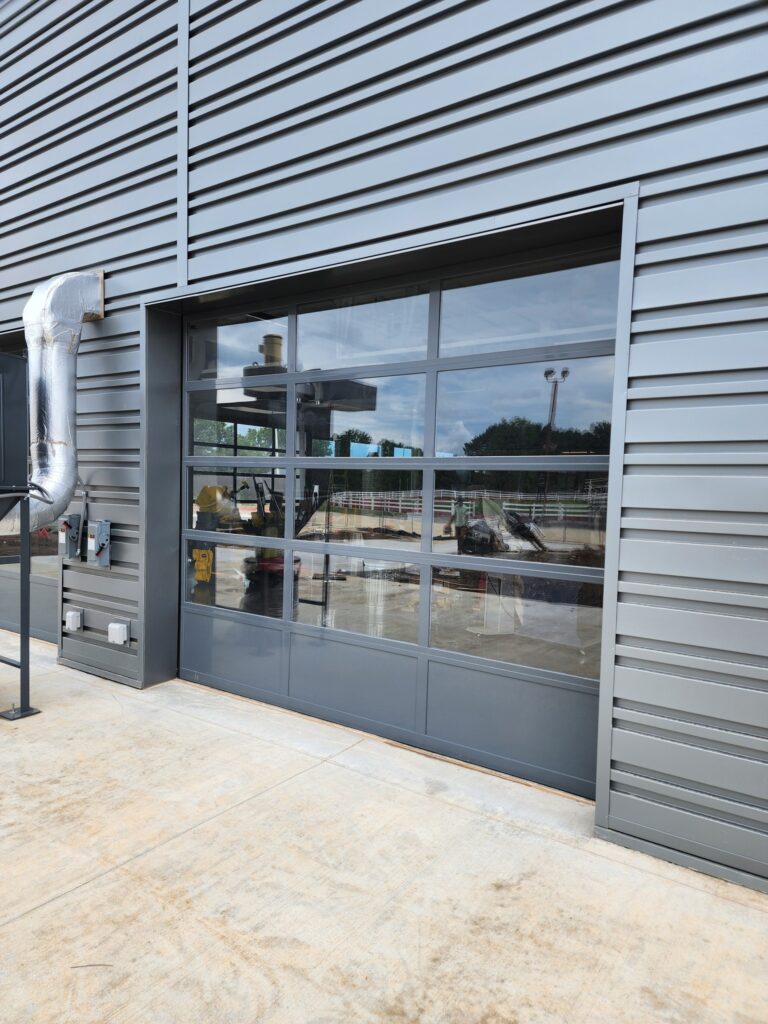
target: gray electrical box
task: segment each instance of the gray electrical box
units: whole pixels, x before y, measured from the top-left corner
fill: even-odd
[[[58,521],[58,553],[60,557],[69,558],[76,558],[79,553],[80,514],[74,514],[72,515],[60,517]]]
[[[104,568],[110,568],[110,520],[97,520],[88,523],[87,538],[87,563]]]

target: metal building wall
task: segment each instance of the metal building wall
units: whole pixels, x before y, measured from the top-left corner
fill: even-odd
[[[614,692],[604,692],[599,825],[757,875],[768,876],[768,370],[768,176],[763,159],[716,167],[652,179],[642,183],[637,227],[618,566]]]
[[[22,306],[37,283],[63,271],[102,267],[106,272],[106,320],[85,325],[78,363],[78,440],[81,476],[88,489],[90,517],[111,519],[114,532],[113,569],[108,575],[71,563],[63,571],[63,602],[85,608],[85,631],[76,639],[64,636],[61,651],[63,658],[135,682],[138,676],[136,650],[142,627],[137,616],[142,551],[139,535],[140,296],[177,284],[176,177],[177,147],[177,3],[166,0],[103,0],[36,2],[0,6],[0,332],[19,327]],[[115,616],[133,621],[130,649],[106,647],[106,623]]]
[[[86,635],[63,643],[66,659],[128,679],[136,677],[134,653],[107,649],[101,634],[107,611],[136,618],[144,539],[139,536],[140,297],[189,283],[190,290],[234,285],[381,255],[493,228],[512,212],[637,181],[640,188],[626,445],[620,501],[625,508],[616,571],[616,674],[609,642],[598,812],[602,825],[758,871],[759,822],[765,823],[766,666],[765,509],[759,496],[766,452],[760,347],[765,311],[765,161],[768,10],[762,0],[467,0],[304,0],[147,2],[11,2],[0,8],[0,85],[4,98],[0,176],[3,254],[0,260],[0,329],[16,328],[24,299],[37,281],[59,271],[103,265],[107,270],[107,321],[86,329],[81,362],[80,419],[83,475],[118,528],[118,564],[108,579],[79,568],[66,571],[64,597],[88,606]],[[683,794],[660,778],[637,781],[641,771],[688,780]]]

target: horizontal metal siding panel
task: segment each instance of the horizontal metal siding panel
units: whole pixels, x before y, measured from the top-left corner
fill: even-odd
[[[702,717],[718,719],[724,722],[749,723],[751,728],[768,730],[768,690],[737,685],[740,679],[735,673],[732,684],[709,681],[662,671],[651,671],[620,665],[615,667],[614,684],[614,699]]]
[[[735,512],[766,513],[766,490],[768,486],[768,477],[758,473],[748,473],[746,466],[743,475],[729,475],[700,471],[676,475],[656,473],[649,471],[624,475],[622,500],[625,507],[678,510],[693,510],[708,509],[712,512],[719,510]]]
[[[637,275],[635,282],[633,305],[635,310],[642,310],[707,302],[747,298],[766,294],[768,278],[768,258],[763,256],[755,258],[744,256],[739,258],[723,259],[714,259],[706,264],[685,268],[675,268]]]
[[[673,335],[665,340],[637,343],[631,346],[629,376],[634,377],[714,372],[765,367],[768,362],[768,329],[759,326],[750,332],[708,335],[704,334],[697,337],[680,339]]]
[[[112,103],[123,100],[126,94],[174,71],[174,54],[172,44],[176,31],[175,6],[155,14],[147,10],[133,26],[124,23],[116,38],[110,42],[80,53],[76,59],[71,53],[66,63],[57,70],[51,69],[34,84],[26,73],[19,82],[6,82],[6,98],[2,113],[4,126],[17,120],[22,123],[17,131],[8,131],[6,155],[23,145],[39,143],[42,137],[36,134],[29,119],[39,120],[42,131],[58,132],[70,126],[60,110],[67,104],[80,100],[81,117],[87,117]],[[125,69],[121,68],[126,57],[158,40],[163,40],[166,50],[148,57],[139,54]],[[140,77],[134,66],[140,60]]]
[[[671,408],[632,409],[626,415],[626,439],[628,443],[639,442],[739,441],[768,441],[768,420],[765,403],[744,405],[720,404],[713,400],[712,404]]]
[[[176,203],[176,190],[174,177],[166,172],[162,177],[127,188],[122,182],[117,192],[85,202],[75,209],[66,208],[63,212],[48,211],[44,220],[36,210],[34,221],[25,227],[15,215],[9,218],[0,238],[6,237],[5,245],[15,253],[37,248],[47,243],[51,246],[70,236],[79,237],[88,232],[103,234],[110,228],[121,231],[131,220],[155,218],[163,208]],[[0,217],[5,222],[6,216],[0,207]],[[41,235],[42,229],[46,234],[46,240]]]
[[[724,544],[671,541],[633,540],[631,536],[623,538],[620,549],[620,570],[656,574],[748,583],[765,584],[768,579],[768,545],[738,546],[728,543],[727,525],[722,528]]]
[[[727,614],[714,614],[710,612],[682,610],[678,608],[638,603],[620,602],[617,612],[617,634],[624,636],[718,650],[768,658],[768,623],[763,619]]]
[[[486,215],[491,211],[548,200],[561,194],[567,181],[567,192],[589,191],[608,181],[622,180],[657,171],[660,165],[681,165],[722,156],[724,132],[733,150],[751,149],[766,112],[751,109],[713,114],[709,119],[693,124],[683,123],[666,131],[663,150],[652,134],[601,143],[584,152],[547,155],[548,147],[562,148],[562,144],[536,146],[529,165],[516,168],[508,157],[495,159],[503,173],[477,181],[450,182],[442,187],[439,173],[423,185],[420,193],[411,185],[398,184],[395,199],[374,208],[348,212],[329,223],[301,223],[277,233],[266,231],[252,241],[205,251],[190,258],[190,281],[267,267],[276,274],[337,262],[341,251],[362,257],[368,252],[376,255],[418,242],[419,233],[456,223],[457,215],[468,220]],[[498,137],[489,129],[488,138]]]
[[[754,874],[765,875],[768,871],[768,837],[725,822],[719,822],[708,816],[699,815],[620,793],[613,793],[610,825],[621,831],[628,831],[657,842],[661,842],[716,862],[727,863]]]
[[[764,800],[768,789],[768,763],[745,756],[738,756],[665,738],[632,732],[626,729],[614,729],[611,759],[618,764],[624,764],[677,779],[732,792],[735,798],[741,796]]]
[[[165,169],[165,173],[175,170],[176,142],[172,124],[166,122],[158,127],[145,129],[139,136],[113,140],[113,144],[107,152],[101,151],[98,162],[64,169],[58,168],[54,174],[35,174],[33,184],[29,179],[15,188],[10,186],[6,189],[0,211],[3,224],[34,216],[41,221],[40,212],[45,210],[46,216],[54,213],[56,208],[67,208],[74,203],[81,208],[93,197],[129,192],[133,182],[140,185],[149,170]]]
[[[258,92],[216,115],[193,119],[190,141],[194,164],[191,176],[191,191],[223,185],[242,176],[246,166],[254,180],[277,176],[273,167],[298,163],[316,173],[325,164],[347,161],[383,147],[404,152],[409,172],[417,170],[418,137],[441,130],[452,138],[462,123],[497,116],[515,128],[499,132],[509,146],[540,137],[544,123],[549,134],[628,112],[623,78],[635,60],[647,63],[650,56],[681,46],[677,40],[641,45],[648,15],[640,7],[607,14],[600,21],[601,32],[586,31],[583,22],[569,27],[574,12],[560,12],[545,22],[566,22],[560,30],[534,36],[536,22],[514,32],[504,32],[513,8],[500,4],[484,7],[483,19],[475,7],[441,19],[438,32],[433,25],[395,37],[314,76],[311,104],[307,111],[306,79],[260,83]],[[684,9],[671,4],[653,25],[659,32],[691,23]],[[246,148],[230,154],[218,139],[229,138],[234,131],[245,133]],[[476,53],[465,53],[474,38],[493,30],[493,44],[476,45]],[[660,90],[665,71],[645,68],[640,72]],[[453,152],[481,154],[489,149],[487,137],[482,148],[457,144]],[[546,113],[536,114],[536,101],[547,104]],[[679,96],[679,81],[665,95]],[[710,0],[703,6],[711,12],[718,4]],[[708,28],[710,38],[717,39],[717,28]],[[557,99],[545,100],[548,92],[557,92]],[[527,129],[539,117],[536,132]],[[209,152],[217,158],[209,164],[205,159]],[[633,95],[644,98],[642,86]],[[367,96],[366,84],[376,82]],[[404,102],[409,118],[401,116]],[[384,75],[397,77],[383,83]]]
[[[60,653],[63,658],[80,666],[88,666],[132,679],[137,679],[138,661],[136,654],[122,647],[74,639],[70,636],[65,634],[61,639]]]
[[[582,89],[545,99],[464,123],[452,116],[443,132],[429,132],[421,138],[401,140],[397,146],[372,145],[370,153],[357,154],[351,163],[344,152],[331,167],[304,170],[300,176],[288,181],[282,173],[258,192],[223,202],[223,214],[231,222],[253,220],[261,216],[324,204],[354,191],[381,189],[406,174],[410,178],[433,177],[444,168],[456,179],[471,170],[471,164],[457,168],[457,154],[485,154],[496,149],[501,139],[506,150],[523,149],[518,158],[524,158],[526,145],[532,158],[542,142],[551,139],[550,145],[566,150],[576,143],[584,144],[598,129],[592,127],[606,121],[605,136],[623,135],[632,124],[632,109],[627,97],[636,97],[637,106],[676,101],[680,93],[680,75],[705,86],[719,84],[728,65],[719,49],[637,72],[619,88],[612,81],[587,85]],[[739,77],[757,73],[757,64],[766,69],[765,47],[754,41],[733,44],[733,54],[739,53]],[[236,176],[242,177],[251,166],[269,168],[278,155],[267,152],[262,158],[257,151],[250,156],[244,154]],[[222,224],[211,223],[211,211],[202,210],[191,219],[190,233],[193,237]],[[661,109],[652,120],[657,128],[662,128],[667,117]],[[365,119],[361,114],[356,132],[365,131]],[[619,117],[622,122],[611,129],[609,121]],[[709,103],[710,110],[718,108],[714,96]],[[400,112],[402,100],[392,99]],[[243,190],[247,187],[247,179],[240,183]],[[546,136],[542,134],[542,124],[547,126]]]
[[[711,187],[693,196],[684,196],[648,204],[641,207],[638,218],[638,244],[733,227],[737,225],[749,225],[768,218],[768,180],[754,183],[737,185],[729,187]]]

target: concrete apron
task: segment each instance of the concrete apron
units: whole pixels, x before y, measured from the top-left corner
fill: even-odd
[[[768,1018],[768,897],[595,839],[591,803],[386,743],[347,729],[176,680],[142,692],[57,666],[53,646],[33,643],[33,702],[44,714],[18,723],[0,722],[0,863],[3,877],[0,1014],[3,1024],[261,1022],[336,1024],[545,1024],[558,1023],[764,1024]],[[16,697],[16,673],[0,669],[0,702],[7,707]],[[12,655],[16,639],[0,632],[0,650]]]

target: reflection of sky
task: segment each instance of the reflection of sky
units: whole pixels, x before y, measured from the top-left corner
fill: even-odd
[[[598,357],[558,362],[550,364],[540,363],[443,372],[438,375],[438,401],[436,447],[441,453],[463,455],[465,444],[502,419],[521,417],[543,424],[547,423],[552,386],[544,378],[544,370],[550,365],[559,372],[565,364],[570,370],[569,379],[559,386],[555,428],[587,429],[595,422],[610,420],[613,382],[613,357]]]
[[[366,379],[361,382],[376,389],[376,409],[371,411],[347,412],[336,410],[332,411],[331,432],[335,435],[342,434],[351,429],[365,431],[376,444],[384,438],[412,447],[423,448],[425,408],[425,378],[421,375]]]
[[[287,340],[287,321],[278,319],[252,319],[242,323],[213,325],[202,325],[193,329],[192,340],[192,360],[195,361],[197,344],[203,345],[205,340],[216,338],[216,363],[203,369],[215,369],[218,376],[242,376],[244,367],[254,364],[264,365],[264,354],[258,351],[264,335],[276,334]]]
[[[531,345],[556,340],[582,340],[586,337],[607,335],[615,332],[618,280],[618,262],[610,262],[443,290],[441,304],[440,348],[442,354],[476,353]]]
[[[393,363],[401,360],[426,357],[428,309],[428,294],[423,294],[303,313],[298,316],[298,369],[323,369],[372,363]]]

